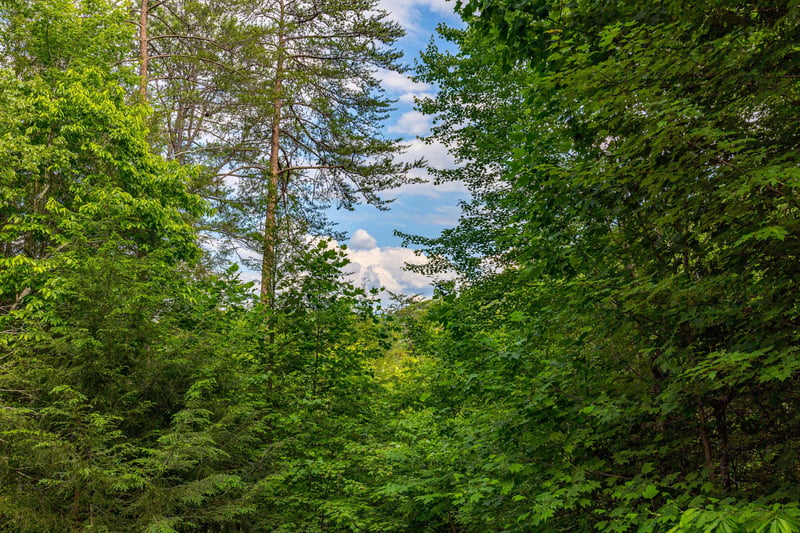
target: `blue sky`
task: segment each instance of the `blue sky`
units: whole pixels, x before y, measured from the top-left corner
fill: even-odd
[[[427,183],[406,186],[384,193],[385,197],[396,198],[389,211],[380,211],[370,206],[358,206],[355,211],[333,210],[328,214],[350,238],[346,243],[349,249],[351,281],[371,287],[382,286],[393,292],[431,295],[430,280],[422,276],[403,270],[405,262],[424,262],[424,258],[417,257],[411,249],[401,247],[401,240],[393,235],[395,229],[408,233],[435,237],[442,229],[456,225],[460,211],[457,202],[468,196],[461,184],[447,184],[440,186]],[[404,139],[409,148],[403,157],[409,161],[423,156],[433,167],[444,168],[451,167],[453,162],[445,147],[439,144],[425,144],[418,138],[429,133],[430,119],[414,110],[414,97],[433,94],[436,87],[412,81],[407,75],[390,72],[378,72],[378,76],[388,96],[397,100],[396,108],[385,125],[387,137]],[[457,26],[460,20],[453,12],[454,2],[442,0],[381,0],[379,6],[391,13],[390,17],[406,29],[406,36],[397,43],[397,48],[405,52],[404,63],[411,66],[435,33],[435,27],[442,22]],[[424,171],[416,171],[415,176],[428,177]]]

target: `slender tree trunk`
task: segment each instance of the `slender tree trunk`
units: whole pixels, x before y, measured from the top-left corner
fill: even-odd
[[[140,0],[139,42],[140,63],[139,100],[143,105],[147,99],[148,67],[149,56],[147,30],[148,16],[148,0]]]
[[[74,524],[78,522],[79,514],[79,509],[81,497],[81,493],[80,489],[75,488],[73,492],[73,499],[70,512],[70,521]]]
[[[175,160],[182,164],[184,163],[184,141],[185,123],[186,105],[183,103],[179,103],[175,113],[175,119],[172,125],[172,133],[168,149],[168,159]]]
[[[702,404],[698,404],[698,413],[700,420],[700,435],[703,446],[704,457],[706,469],[707,469],[712,480],[716,477],[715,470],[712,458],[710,440],[708,435],[707,426],[708,421],[705,409]]]
[[[731,457],[728,430],[727,416],[728,400],[723,400],[713,404],[714,415],[719,436],[719,470],[720,480],[724,493],[729,492],[732,487],[732,482],[730,470],[730,459]]]
[[[281,0],[279,4],[280,8],[279,31],[276,55],[276,63],[273,100],[272,104],[273,110],[270,149],[270,165],[267,195],[267,205],[264,228],[264,248],[262,260],[261,300],[270,309],[274,307],[276,279],[276,264],[277,218],[280,172],[279,160],[280,156],[280,144],[282,101],[282,86],[284,74],[284,58],[286,42],[285,37],[285,1]]]

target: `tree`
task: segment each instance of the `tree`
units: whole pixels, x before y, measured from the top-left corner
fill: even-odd
[[[0,297],[5,305],[0,320],[2,331],[2,446],[9,461],[2,466],[3,492],[0,516],[5,524],[15,523],[23,530],[72,529],[82,524],[114,523],[111,517],[122,512],[122,502],[112,495],[143,482],[131,459],[142,452],[128,437],[144,426],[158,428],[157,404],[179,380],[154,385],[151,375],[132,386],[131,380],[148,368],[168,368],[171,362],[150,352],[163,333],[169,306],[165,292],[180,287],[179,266],[198,257],[191,219],[200,214],[203,202],[186,191],[187,172],[149,153],[141,110],[128,108],[124,89],[102,72],[89,68],[79,71],[63,71],[52,85],[39,78],[24,82],[8,71],[3,73],[2,92],[8,114],[2,119],[4,171],[1,184],[4,201],[0,230],[6,253],[0,259]]]
[[[383,138],[378,127],[389,109],[389,102],[381,96],[375,71],[379,69],[397,70],[399,54],[390,47],[403,31],[375,7],[374,3],[311,2],[274,0],[228,2],[224,6],[193,2],[184,4],[158,4],[147,9],[148,44],[156,53],[149,56],[147,80],[151,86],[151,102],[157,102],[170,156],[207,165],[212,184],[208,193],[219,207],[217,220],[210,220],[210,233],[234,238],[235,246],[263,249],[263,299],[273,303],[280,255],[290,256],[290,221],[300,219],[297,239],[324,226],[319,208],[334,202],[348,209],[360,199],[379,206],[386,203],[377,193],[410,180],[405,174],[413,165],[397,164],[393,158],[403,148],[397,141]]]
[[[212,204],[214,215],[205,217],[201,225],[203,238],[214,243],[206,250],[218,261],[243,248],[257,249],[261,208],[254,194],[254,184],[232,178],[229,174],[232,162],[263,151],[263,139],[253,138],[252,131],[255,126],[269,121],[270,117],[254,110],[248,103],[254,93],[259,94],[270,80],[260,79],[255,54],[258,36],[246,25],[250,9],[238,0],[227,2],[157,2],[139,6],[139,38],[137,52],[140,69],[140,95],[146,93],[151,111],[151,143],[168,159],[203,168],[193,188]]]
[[[465,3],[461,10],[470,25],[461,43],[464,55],[455,59],[431,54],[423,75],[447,88],[441,99],[423,105],[446,114],[442,128],[461,152],[508,156],[500,162],[502,180],[486,198],[485,211],[509,217],[509,231],[498,231],[494,218],[467,220],[466,228],[434,243],[458,265],[460,250],[486,247],[504,255],[506,268],[444,308],[442,326],[458,345],[442,353],[475,353],[462,370],[469,393],[486,395],[496,386],[507,389],[510,423],[526,429],[497,428],[495,444],[510,458],[523,446],[538,460],[517,462],[527,480],[472,471],[464,476],[482,488],[532,482],[532,489],[463,501],[463,522],[472,527],[508,503],[534,501],[533,511],[514,511],[519,526],[546,530],[564,527],[693,531],[712,522],[748,531],[797,521],[793,484],[798,451],[788,435],[795,430],[795,401],[779,404],[777,398],[797,398],[796,276],[791,266],[797,258],[796,92],[795,10],[787,3],[664,3],[660,9],[646,10],[638,3],[484,2]],[[473,70],[480,52],[526,83],[518,89],[518,119],[504,123],[469,107],[483,100],[451,98],[497,83],[498,70]],[[497,378],[514,361],[519,386],[497,385]],[[460,131],[489,131],[496,140],[474,143]],[[471,306],[500,313],[468,321],[463,318]],[[465,426],[488,432],[489,422],[476,418]],[[491,446],[480,457],[500,456]],[[494,146],[513,145],[510,154]],[[474,397],[465,394],[466,410]]]
[[[376,96],[377,82],[373,76],[374,69],[381,68],[395,70],[398,54],[390,49],[382,50],[383,45],[389,45],[402,34],[399,27],[384,20],[386,14],[373,12],[374,2],[354,4],[335,2],[319,3],[286,2],[278,0],[269,24],[274,34],[264,41],[270,65],[275,73],[268,104],[272,112],[269,155],[269,180],[265,221],[261,295],[269,301],[275,285],[275,253],[279,181],[296,182],[311,170],[317,174],[313,188],[331,193],[344,206],[350,207],[358,194],[371,203],[381,204],[377,191],[402,183],[407,166],[394,163],[391,157],[399,150],[396,142],[381,140],[377,128],[388,108],[387,102]]]
[[[48,73],[52,75],[70,68],[78,70],[90,66],[120,75],[124,72],[118,67],[127,54],[130,29],[124,20],[124,8],[116,3],[103,0],[95,0],[83,2],[24,0],[9,0],[0,7],[0,45],[3,55],[0,66],[13,69],[19,76],[27,78]]]
[[[162,156],[151,150],[147,106],[136,105],[136,77],[115,62],[134,38],[117,11],[105,12],[94,2],[67,3],[51,18],[41,17],[30,2],[3,4],[0,47],[13,51],[0,75],[0,454],[0,529],[28,532],[49,531],[336,530],[399,531],[404,525],[393,512],[392,499],[373,490],[387,472],[384,465],[385,412],[371,364],[385,349],[385,325],[364,292],[342,281],[343,254],[325,243],[313,247],[303,234],[304,247],[287,268],[267,322],[264,307],[232,269],[215,276],[199,260],[197,219],[205,213],[205,203],[191,191],[207,168],[189,165],[196,156],[182,153],[189,141],[170,136]],[[110,40],[118,31],[125,46],[94,47],[88,38],[94,30]],[[190,74],[202,71],[188,61],[178,66]],[[345,134],[333,129],[327,150]],[[370,159],[357,168],[386,169]],[[61,35],[88,40],[68,46]],[[346,118],[334,117],[332,125],[347,124]],[[184,117],[194,117],[197,110],[188,106]],[[343,110],[322,101],[319,108]],[[180,131],[209,132],[188,126]],[[355,100],[370,100],[359,92]]]
[[[508,140],[515,128],[529,127],[528,120],[519,110],[524,104],[524,89],[531,83],[532,74],[522,67],[505,70],[486,50],[492,43],[472,29],[453,29],[442,25],[438,29],[440,36],[458,47],[456,53],[443,50],[433,43],[423,54],[414,75],[421,81],[434,84],[438,89],[436,97],[425,98],[417,103],[419,110],[436,118],[427,141],[436,140],[448,146],[458,165],[453,169],[431,170],[438,182],[461,181],[470,190],[470,200],[461,204],[462,212],[459,226],[444,230],[436,239],[400,233],[406,242],[425,248],[433,259],[426,264],[411,268],[427,274],[455,271],[468,280],[476,280],[497,270],[514,265],[513,255],[502,241],[514,212],[514,204],[506,200],[510,192],[503,179],[514,157],[515,146]]]

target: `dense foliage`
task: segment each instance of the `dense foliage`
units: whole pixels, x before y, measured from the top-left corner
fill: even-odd
[[[539,531],[778,531],[798,529],[798,273],[798,205],[797,6],[790,2],[663,2],[645,9],[640,2],[488,2],[463,3],[467,29],[442,31],[460,48],[454,55],[430,48],[419,76],[442,87],[439,97],[423,102],[422,108],[441,117],[435,134],[450,140],[468,164],[440,177],[464,180],[474,193],[462,225],[427,244],[441,259],[477,281],[442,302],[428,314],[444,331],[429,352],[443,358],[457,379],[443,402],[459,398],[457,414],[446,421],[466,433],[447,440],[470,459],[456,468],[445,488],[468,530]]]
[[[237,98],[267,106],[247,119],[271,121],[280,84],[261,94],[236,93],[234,84],[250,78],[208,67],[257,58],[242,27],[206,3],[158,3],[162,80],[150,79],[155,112],[142,104],[137,81],[125,60],[136,55],[132,30],[115,2],[14,0],[0,6],[0,348],[0,531],[550,532],[800,532],[800,364],[798,359],[800,68],[800,9],[791,1],[661,1],[647,7],[636,1],[477,0],[459,4],[466,27],[439,29],[452,46],[424,52],[417,76],[440,90],[418,106],[436,119],[431,139],[447,143],[462,165],[437,173],[437,180],[462,180],[473,192],[459,226],[434,239],[406,235],[434,258],[425,271],[451,269],[460,275],[433,299],[379,312],[370,295],[342,280],[343,252],[327,241],[300,234],[266,303],[231,265],[220,267],[198,243],[200,233],[245,231],[248,223],[209,208],[226,167],[244,147],[190,141],[190,133],[223,128],[209,117],[232,117]],[[291,32],[313,49],[318,31],[293,12]],[[265,207],[228,188],[216,206]],[[335,50],[368,51],[370,45],[341,38]],[[322,2],[319,13],[349,13],[350,5]],[[196,90],[201,82],[215,85],[227,100]],[[281,31],[259,34],[265,43],[281,43]],[[345,142],[355,160],[374,155]],[[287,70],[286,83],[314,82]],[[266,61],[249,71],[254,78],[270,69]],[[340,117],[350,135],[356,116]]]

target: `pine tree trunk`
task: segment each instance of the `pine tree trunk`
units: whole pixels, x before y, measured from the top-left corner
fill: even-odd
[[[146,102],[147,98],[148,66],[149,55],[147,31],[148,13],[148,0],[140,0],[139,42],[140,66],[140,70],[139,75],[140,79],[139,86],[139,100],[142,104]]]
[[[279,164],[282,102],[282,85],[284,74],[285,33],[285,1],[279,1],[280,11],[278,43],[276,54],[276,63],[273,100],[273,111],[270,148],[270,164],[267,197],[267,207],[264,228],[264,247],[262,261],[261,298],[263,304],[271,309],[274,307],[277,259],[276,255],[277,231],[278,188],[280,176],[280,168]]]
[[[703,447],[705,466],[711,479],[715,479],[716,475],[711,452],[711,446],[707,428],[708,421],[704,406],[702,404],[698,404],[698,412],[700,420],[700,436]]]

